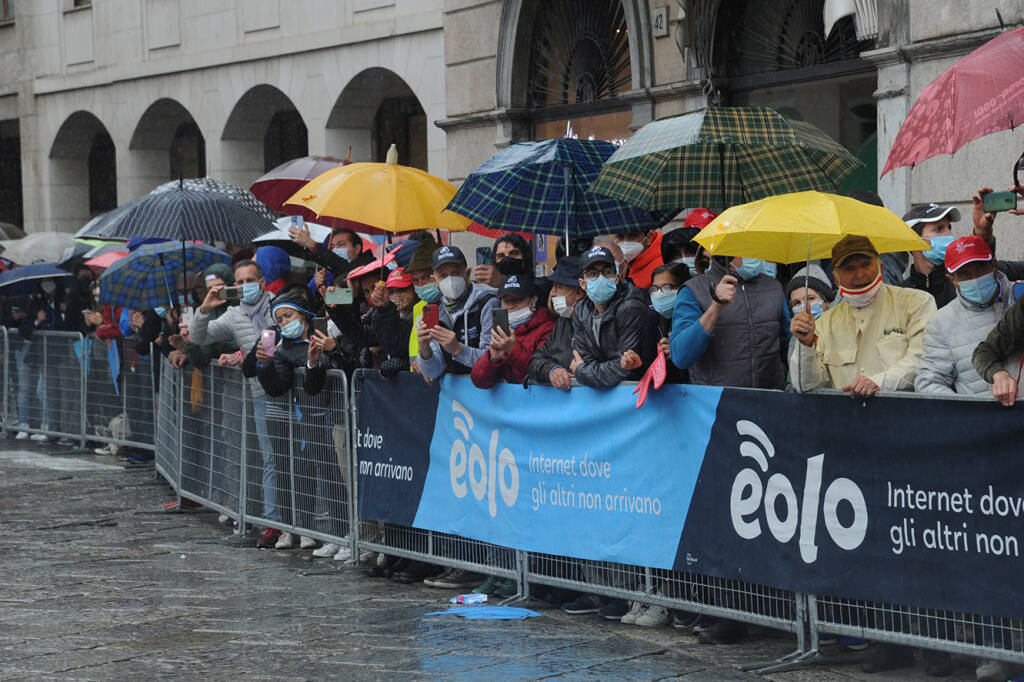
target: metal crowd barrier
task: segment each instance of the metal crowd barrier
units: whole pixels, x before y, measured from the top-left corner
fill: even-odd
[[[688,571],[674,571],[521,551],[444,533],[357,518],[359,463],[353,443],[358,401],[364,371],[357,371],[350,386],[343,372],[330,371],[324,390],[313,398],[302,392],[303,370],[295,374],[295,390],[279,398],[266,397],[256,381],[244,379],[239,368],[175,369],[162,359],[154,405],[153,375],[148,361],[120,348],[121,371],[114,382],[106,344],[66,333],[38,332],[29,347],[14,330],[0,331],[3,368],[2,426],[9,435],[27,417],[30,432],[154,448],[156,469],[181,497],[197,501],[238,521],[238,533],[251,523],[350,547],[355,558],[364,549],[514,580],[518,589],[512,600],[530,598],[532,585],[547,585],[709,615],[794,633],[798,649],[783,659],[747,667],[768,671],[831,660],[820,648],[821,634],[829,633],[1024,664],[1024,621],[796,592]],[[128,423],[127,431],[117,425],[119,415]]]

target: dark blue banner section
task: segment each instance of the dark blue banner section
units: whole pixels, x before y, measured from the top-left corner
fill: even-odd
[[[411,526],[419,506],[429,463],[429,444],[433,434],[438,402],[438,386],[426,384],[420,376],[403,371],[390,379],[385,379],[375,372],[365,372],[356,399],[356,452],[358,459],[358,513],[360,518]]]
[[[855,401],[843,396],[804,396],[777,392],[666,385],[637,410],[631,386],[599,391],[575,387],[568,395],[551,388],[503,385],[481,392],[464,377],[446,377],[439,392],[411,374],[388,381],[373,375],[364,382],[358,400],[359,516],[454,534],[528,551],[694,572],[811,593],[1012,617],[1024,617],[1024,591],[1014,588],[1023,568],[1020,543],[1024,540],[1024,469],[1021,465],[1024,407],[1006,409],[989,402],[955,401],[907,397]]]

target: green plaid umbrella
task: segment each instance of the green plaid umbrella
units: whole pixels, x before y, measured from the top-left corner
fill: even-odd
[[[649,211],[655,211],[699,206],[719,210],[778,194],[814,190],[835,192],[845,177],[864,164],[812,124],[788,119],[768,108],[721,107],[709,108],[652,122],[640,129],[608,159],[589,191],[612,197]]]

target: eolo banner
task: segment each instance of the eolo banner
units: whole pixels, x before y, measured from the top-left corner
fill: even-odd
[[[1005,409],[991,402],[893,398],[858,401],[843,397],[695,386],[663,386],[637,411],[631,386],[600,390],[574,388],[567,394],[549,387],[504,385],[482,392],[465,377],[445,377],[438,389],[407,373],[390,380],[366,373],[358,401],[359,517],[429,529],[534,552],[694,572],[805,592],[1014,617],[1024,616],[1024,590],[1015,589],[1024,570],[1021,554],[1024,531],[1024,408]]]

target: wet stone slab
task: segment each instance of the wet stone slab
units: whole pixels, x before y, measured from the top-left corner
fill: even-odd
[[[279,552],[238,547],[222,541],[229,533],[213,513],[166,514],[158,506],[172,499],[171,490],[148,469],[124,469],[118,459],[5,441],[0,449],[0,679],[62,680],[163,679],[255,680],[398,679],[502,680],[525,679],[592,680],[874,680],[851,665],[810,668],[765,677],[743,671],[742,665],[780,657],[796,647],[792,635],[760,631],[741,645],[701,646],[694,637],[666,627],[648,629],[607,622],[595,616],[571,617],[556,609],[540,609],[543,617],[521,621],[470,621],[425,613],[444,609],[451,593],[366,577],[364,569],[339,567],[326,560],[313,560],[308,551]],[[927,680],[919,666],[900,678]],[[966,667],[956,679],[973,679]]]

